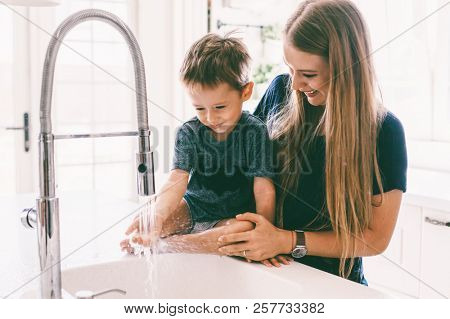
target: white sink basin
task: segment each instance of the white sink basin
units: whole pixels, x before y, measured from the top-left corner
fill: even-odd
[[[277,269],[228,257],[221,257],[210,255],[164,254],[157,257],[156,276],[156,292],[154,296],[158,298],[379,298],[394,297],[384,293],[297,263]],[[97,298],[147,298],[152,296],[151,284],[148,280],[148,270],[145,259],[126,255],[120,252],[118,244],[123,238],[124,225],[130,225],[132,216],[128,213],[137,207],[136,203],[114,199],[113,196],[89,192],[75,192],[61,197],[61,225],[61,255],[64,259],[62,277],[63,289],[74,295],[77,291],[88,290],[98,292],[114,288],[127,290],[127,295],[123,296],[117,293],[108,294]],[[37,296],[39,267],[37,252],[36,233],[25,231],[15,213],[35,200],[35,193],[8,199],[0,199],[0,211],[9,211],[0,227],[0,239],[9,244],[0,247],[0,255],[9,257],[0,259],[0,296],[11,298],[32,298]],[[86,247],[86,238],[97,238]],[[117,225],[105,233],[105,225]],[[94,259],[101,260],[101,263],[92,263]],[[123,224],[117,224],[117,220],[123,220]],[[83,237],[78,233],[83,228]]]
[[[297,263],[279,268],[268,268],[260,264],[248,263],[234,258],[209,255],[177,254],[164,254],[156,257],[155,282],[150,282],[148,274],[150,269],[145,259],[132,256],[128,256],[115,261],[101,263],[67,269],[62,272],[63,289],[73,296],[79,291],[86,290],[97,292],[116,288],[125,290],[127,294],[123,296],[118,293],[111,293],[97,298],[253,298],[389,298],[390,296],[378,291]],[[156,290],[152,292],[151,286],[155,286]]]

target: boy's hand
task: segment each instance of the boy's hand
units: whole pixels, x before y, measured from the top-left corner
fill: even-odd
[[[142,238],[143,238],[144,242],[151,242],[152,238],[158,239],[162,237],[163,236],[162,232],[163,224],[165,220],[160,214],[155,214],[154,219],[151,220],[148,234],[143,234]]]
[[[125,233],[127,236],[134,232],[138,232],[141,227],[140,226],[140,219],[141,219],[139,215],[138,215],[134,217],[133,221],[127,229]]]
[[[125,232],[125,235],[129,236],[131,234],[135,232],[138,233],[141,228],[141,217],[139,214],[134,217],[132,222],[128,227]],[[134,254],[134,248],[130,243],[130,238],[126,238],[120,242],[121,251],[125,251],[129,254]]]
[[[132,236],[131,241],[135,244],[147,247],[151,246],[152,243],[156,237],[151,234],[153,233],[149,233],[147,234],[139,234]]]
[[[161,235],[163,221],[161,218],[157,218],[147,227],[149,228],[146,233],[143,233],[143,228],[141,224],[142,220],[141,216],[137,214],[134,218],[132,222],[125,232],[124,234],[128,236],[132,234],[131,238],[127,238],[121,241],[120,244],[121,250],[126,252],[130,254],[134,254],[134,248],[132,244],[141,245],[147,247],[151,245],[155,238],[159,238]]]
[[[143,234],[139,234],[137,233],[130,237],[132,238],[127,238],[125,239],[120,242],[121,251],[123,251],[133,255],[136,253],[135,250],[136,246],[150,247],[155,240],[156,237],[151,234],[152,233]]]
[[[162,227],[164,220],[163,218],[158,215],[156,215],[154,219],[149,221],[150,225],[148,225],[148,231],[155,234],[155,236],[160,237],[162,231]],[[144,229],[141,224],[142,220],[141,216],[139,215],[138,215],[134,217],[133,221],[130,225],[125,232],[125,235],[129,236],[131,234],[135,232],[137,233],[141,233]]]
[[[153,239],[154,238],[149,235],[134,235],[130,238],[125,239],[120,242],[121,250],[122,251],[126,252],[129,254],[134,255],[140,253],[138,252],[143,252],[142,247],[150,247]],[[137,250],[135,249],[138,248]]]
[[[127,252],[129,254],[133,255],[134,253],[134,249],[131,245],[130,243],[130,239],[127,238],[127,239],[122,240],[120,243],[121,251]]]

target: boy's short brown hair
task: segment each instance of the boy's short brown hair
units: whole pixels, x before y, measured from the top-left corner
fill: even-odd
[[[191,87],[196,84],[209,87],[214,87],[225,82],[235,89],[241,91],[249,81],[250,63],[251,59],[244,44],[239,39],[231,37],[230,34],[223,36],[210,33],[200,39],[193,44],[186,55],[180,71],[182,81],[186,86]]]

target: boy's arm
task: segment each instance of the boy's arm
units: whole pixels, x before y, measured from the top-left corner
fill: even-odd
[[[188,126],[183,125],[177,130],[174,148],[174,156],[172,165],[172,169],[167,180],[158,194],[156,201],[156,223],[161,231],[162,224],[172,212],[175,212],[187,189],[188,182],[191,169],[196,166],[195,141],[195,136]]]
[[[189,176],[189,172],[179,169],[173,169],[170,174],[168,179],[157,196],[156,203],[156,217],[159,223],[158,224],[162,226],[162,224],[169,215],[176,210],[187,189],[187,187]]]
[[[271,179],[264,177],[254,177],[254,183],[253,187],[256,205],[256,213],[263,216],[267,219],[273,224],[275,219],[275,188]]]
[[[170,214],[172,212],[177,208],[187,188],[189,173],[180,169],[175,169],[171,171],[168,179],[163,186],[160,192],[156,195],[155,220],[155,224],[152,226],[151,231],[155,231],[158,238],[164,222]],[[141,219],[137,215],[132,223],[126,230],[125,234],[129,235],[136,231],[140,231],[140,227]]]

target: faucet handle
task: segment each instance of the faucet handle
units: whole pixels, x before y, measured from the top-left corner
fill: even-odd
[[[117,292],[123,295],[126,295],[126,291],[121,289],[110,289],[108,290],[107,290],[95,293],[89,290],[85,290],[77,291],[75,295],[77,299],[93,299],[98,296],[109,293],[113,292]]]
[[[22,223],[25,228],[30,229],[36,228],[37,224],[37,212],[35,207],[30,208],[24,208],[20,214],[21,221]]]

